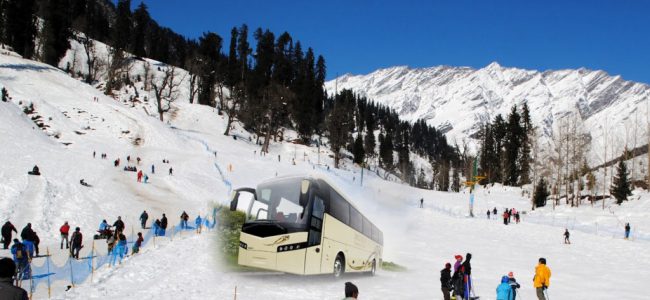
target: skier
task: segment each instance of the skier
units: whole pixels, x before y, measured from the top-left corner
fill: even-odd
[[[169,169],[169,174],[170,176],[173,175],[173,169],[171,166]]]
[[[181,227],[182,229],[186,229],[188,226],[187,224],[189,217],[185,211],[184,210],[180,217],[181,221]]]
[[[470,261],[472,257],[471,253],[467,253],[465,259],[466,260],[462,263],[461,270],[463,274],[464,292],[464,299],[470,299],[470,292],[472,288],[471,269],[471,265]]]
[[[345,285],[345,298],[342,300],[353,300],[357,299],[359,292],[357,286],[350,282],[346,282]]]
[[[423,208],[423,198],[421,198],[420,201],[420,208]]]
[[[202,220],[200,216],[201,215],[197,215],[197,219],[196,217],[195,222],[197,233],[201,234],[199,233],[201,233],[202,225]]]
[[[451,279],[451,264],[446,262],[445,267],[445,268],[440,271],[441,273],[440,279],[441,283],[441,292],[442,290],[444,300],[450,300],[450,292],[452,288]]]
[[[509,272],[508,275],[508,283],[510,286],[512,290],[512,299],[515,299],[516,297],[517,289],[521,288],[520,287],[520,284],[518,284],[515,278],[513,272]]]
[[[547,300],[545,293],[546,289],[549,287],[550,283],[551,271],[546,264],[546,258],[539,258],[538,263],[535,269],[535,274],[533,279],[534,285],[535,290],[536,288],[536,294],[539,300]]]
[[[71,237],[71,242],[70,253],[73,258],[79,259],[79,253],[83,245],[82,246],[83,238],[82,234],[80,231],[80,227],[76,227]]]
[[[564,238],[565,236],[564,243],[566,244],[570,244],[570,239],[569,241],[570,234],[568,230],[568,229],[565,228]]]
[[[501,282],[498,286],[496,290],[497,294],[497,300],[514,300],[514,295],[512,294],[512,290],[509,284],[508,285],[508,280],[509,280],[507,276],[502,276]]]
[[[141,182],[142,180],[143,174],[142,170],[139,170],[137,174],[137,182]]]
[[[155,174],[155,167],[152,163],[151,168],[151,173],[154,174]]]
[[[625,239],[629,239],[630,231],[631,228],[629,223],[626,223],[625,228]]]
[[[487,219],[490,219],[491,212],[488,208],[487,213]]]
[[[132,254],[140,253],[139,252],[139,250],[144,240],[141,232],[138,232],[137,237],[138,235],[138,237],[132,249]]]
[[[497,217],[497,211],[496,207],[494,207],[492,212],[495,217],[496,219]]]
[[[114,222],[113,227],[115,227],[116,234],[117,233],[122,233],[125,227],[125,225],[123,221],[121,220],[121,216],[118,216],[117,220]]]
[[[15,274],[17,267],[13,260],[9,258],[2,258],[0,261],[0,299],[12,299],[25,300],[29,299],[27,292],[23,289],[19,287],[13,285],[12,278]]]
[[[1,230],[1,234],[2,236],[4,249],[8,249],[10,242],[11,244],[12,238],[12,231],[17,233],[17,229],[14,226],[10,221],[8,221],[2,226]]]
[[[141,225],[142,229],[146,229],[146,223],[148,219],[148,215],[146,211],[147,210],[144,210],[140,217]]]

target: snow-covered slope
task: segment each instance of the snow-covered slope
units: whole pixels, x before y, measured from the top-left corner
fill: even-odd
[[[607,209],[593,208],[548,207],[523,214],[523,223],[506,227],[497,220],[487,220],[482,212],[490,208],[514,207],[523,211],[530,206],[528,199],[521,197],[521,190],[496,186],[488,190],[479,189],[475,207],[477,218],[466,218],[468,194],[426,191],[383,180],[371,172],[365,172],[361,187],[359,168],[344,160],[345,170],[326,169],[333,164],[328,151],[285,142],[271,143],[270,154],[262,156],[248,133],[236,126],[233,132],[238,138],[223,135],[225,120],[211,108],[179,101],[163,123],[145,111],[149,105],[118,101],[54,68],[12,56],[0,55],[0,86],[6,88],[13,99],[0,104],[0,222],[9,219],[19,228],[31,221],[45,246],[57,246],[58,227],[65,219],[80,227],[88,236],[103,218],[113,221],[118,214],[126,219],[127,228],[136,223],[138,214],[146,208],[154,218],[165,212],[174,223],[183,209],[192,215],[206,210],[211,202],[227,203],[228,186],[221,179],[226,179],[234,187],[251,186],[274,176],[319,172],[331,178],[385,234],[384,259],[408,267],[406,272],[380,272],[377,277],[350,276],[338,282],[325,276],[307,277],[280,275],[244,274],[229,272],[218,263],[219,247],[213,243],[212,234],[193,235],[162,242],[114,268],[98,270],[93,282],[85,281],[66,293],[60,285],[53,290],[54,299],[232,299],[237,286],[237,299],[340,299],[343,295],[343,281],[353,281],[360,287],[362,299],[441,299],[437,272],[456,254],[473,253],[475,291],[483,299],[494,299],[494,291],[501,275],[513,270],[522,285],[521,296],[525,299],[535,298],[531,280],[537,257],[546,257],[553,272],[549,294],[553,299],[644,299],[645,278],[649,277],[650,257],[646,251],[650,222],[647,218],[650,195],[641,191],[620,207],[607,203]],[[135,174],[113,167],[113,160],[119,157],[124,165],[127,156],[142,158],[141,168],[150,176],[150,184],[136,184]],[[622,237],[622,222],[632,222],[634,240],[626,241]],[[562,245],[562,232],[566,226],[572,231],[573,245]],[[26,174],[36,163],[44,175],[35,178]],[[31,102],[36,112],[27,116],[21,110]],[[125,99],[134,88],[121,90],[118,99]],[[81,177],[94,186],[89,189],[78,184]],[[49,126],[42,130],[31,120],[38,114],[37,122]],[[420,197],[425,198],[425,209],[416,208]],[[34,298],[44,299],[47,294],[41,289]],[[100,153],[108,153],[108,160],[99,159]],[[168,166],[175,168],[172,177],[167,172]],[[162,158],[170,159],[171,164],[162,164]],[[150,172],[150,164],[155,164],[156,173]]]
[[[650,98],[650,85],[623,80],[620,76],[610,76],[606,72],[583,69],[548,71],[543,72],[504,67],[495,62],[483,68],[440,66],[414,69],[404,66],[381,69],[366,75],[353,75],[347,74],[326,83],[327,92],[331,94],[336,90],[350,89],[375,101],[393,108],[406,120],[423,119],[447,132],[451,141],[467,139],[479,130],[480,126],[491,120],[498,114],[507,115],[513,105],[520,105],[527,101],[530,108],[532,119],[545,143],[556,134],[563,121],[568,118],[579,120],[577,125],[590,135],[593,150],[604,144],[603,131],[607,123],[611,143],[619,145],[615,152],[620,154],[626,142],[632,149],[635,122],[641,123],[637,127],[638,145],[645,141],[647,105]],[[592,152],[590,158],[595,163],[602,163],[601,153]]]

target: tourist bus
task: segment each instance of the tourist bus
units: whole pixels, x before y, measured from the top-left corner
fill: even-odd
[[[239,207],[246,211],[247,221],[243,224],[240,237],[238,261],[240,265],[295,274],[333,274],[338,277],[345,273],[367,272],[373,276],[382,263],[383,241],[383,233],[339,190],[325,178],[307,176],[309,177],[288,177],[272,179],[261,183],[255,188],[243,188],[234,190],[229,208],[234,211]]]

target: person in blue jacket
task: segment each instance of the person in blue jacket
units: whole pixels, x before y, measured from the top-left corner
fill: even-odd
[[[497,296],[496,300],[514,300],[514,296],[512,292],[512,289],[509,283],[508,284],[509,280],[508,276],[503,276],[499,285],[496,290],[497,294]]]

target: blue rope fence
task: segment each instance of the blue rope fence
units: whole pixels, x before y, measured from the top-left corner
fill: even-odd
[[[72,286],[86,281],[89,277],[93,276],[95,271],[103,267],[121,264],[123,259],[132,251],[138,235],[131,234],[127,239],[126,243],[121,245],[116,245],[111,251],[106,254],[100,254],[98,250],[95,241],[106,241],[103,239],[93,240],[92,247],[89,253],[85,256],[81,256],[77,259],[68,256],[64,263],[60,265],[55,264],[49,255],[44,257],[46,260],[35,260],[28,264],[22,275],[22,279],[21,286],[33,294],[39,286],[46,284],[49,292],[54,282],[60,282]],[[143,236],[143,241],[139,249],[141,249],[151,243],[155,246],[156,240],[165,238],[172,239],[174,236],[181,235],[185,232],[199,232],[198,228],[210,230],[214,229],[218,223],[217,218],[218,209],[214,208],[211,217],[205,216],[202,218],[198,218],[186,225],[180,223],[165,230],[153,227],[147,230]],[[42,262],[40,265],[36,262]]]

